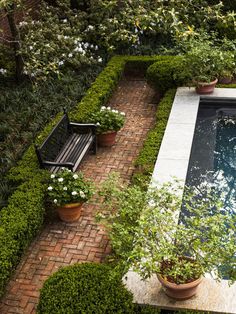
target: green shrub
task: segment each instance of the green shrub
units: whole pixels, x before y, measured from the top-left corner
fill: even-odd
[[[37,310],[38,313],[47,314],[57,314],[64,313],[68,314],[81,313],[91,314],[122,313],[126,314],[133,313],[132,294],[126,290],[121,280],[120,275],[116,274],[108,265],[102,264],[82,263],[84,264],[76,264],[72,266],[65,267],[61,269],[46,280],[41,291],[39,303]]]
[[[179,56],[168,56],[154,63],[148,67],[146,75],[148,83],[158,90],[160,93],[164,93],[168,89],[183,85],[188,79],[187,75],[185,75],[183,65],[183,57]]]
[[[44,183],[50,175],[47,171],[39,169],[39,167],[33,144],[26,151],[21,159],[15,167],[11,168],[8,176],[10,180],[19,186],[8,201],[8,206],[2,209],[0,215],[0,243],[1,247],[0,254],[0,296],[3,295],[7,282],[18,262],[24,250],[32,240],[43,223],[43,218],[45,210],[44,203],[44,199],[46,187]],[[107,101],[114,90],[124,69],[125,63],[125,59],[121,57],[117,57],[112,59],[104,70],[97,78],[82,100],[74,109],[70,114],[71,120],[78,121],[85,121],[87,115],[99,108]],[[44,129],[36,139],[36,144],[41,144],[51,130],[61,117],[60,112]]]
[[[144,187],[149,184],[151,173],[153,172],[153,168],[160,148],[169,116],[172,106],[175,95],[176,89],[168,90],[160,102],[156,114],[156,123],[154,129],[150,130],[147,136],[142,149],[139,154],[135,162],[136,170],[135,174],[134,174],[132,179],[133,183],[135,183]]]

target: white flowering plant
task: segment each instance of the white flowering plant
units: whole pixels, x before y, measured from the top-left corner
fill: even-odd
[[[100,110],[100,111],[91,114],[88,121],[97,125],[97,133],[99,134],[117,131],[121,129],[123,126],[125,122],[125,113],[112,108],[108,106],[109,107],[102,106]]]
[[[83,173],[73,173],[70,169],[64,168],[55,174],[51,174],[50,180],[48,185],[47,190],[48,199],[52,202],[57,206],[62,206],[69,203],[79,203],[87,201],[91,197],[93,193],[93,186],[91,182],[84,179]]]

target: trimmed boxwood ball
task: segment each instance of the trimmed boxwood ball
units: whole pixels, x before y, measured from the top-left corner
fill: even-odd
[[[161,93],[163,93],[169,89],[172,88],[183,85],[189,80],[184,71],[184,64],[183,57],[179,56],[168,56],[163,59],[156,62],[149,66],[146,73],[147,82]]]
[[[82,264],[76,264],[72,266],[65,267],[61,269],[46,280],[42,289],[41,290],[40,298],[37,310],[37,313],[42,314],[61,314],[59,313],[72,314],[89,314],[124,313],[126,314],[133,313],[132,295],[123,285],[120,274],[115,273],[110,266],[104,264],[84,263]]]

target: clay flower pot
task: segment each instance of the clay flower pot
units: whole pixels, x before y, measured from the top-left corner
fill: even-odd
[[[201,82],[196,82],[194,83],[198,86],[196,86],[196,92],[199,94],[209,94],[213,93],[216,83],[217,85],[218,79],[215,79],[215,80],[209,83]]]
[[[157,275],[158,278],[164,288],[165,293],[170,297],[177,300],[185,300],[190,298],[196,294],[198,286],[201,283],[202,279],[203,278],[200,278],[191,282],[184,284],[176,284],[168,281],[161,276],[159,275]]]
[[[67,204],[63,206],[57,207],[57,211],[61,220],[67,222],[73,222],[79,219],[79,218],[81,214],[81,210],[83,203],[70,203],[72,204]]]
[[[104,147],[110,147],[114,145],[115,143],[115,141],[117,133],[116,131],[112,132],[109,132],[100,134],[99,133],[97,137],[98,145]]]

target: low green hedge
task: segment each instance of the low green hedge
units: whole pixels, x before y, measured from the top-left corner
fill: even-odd
[[[49,176],[48,172],[39,168],[33,145],[31,145],[19,162],[17,166],[10,170],[9,178],[18,184],[18,188],[10,198],[8,203],[9,205],[1,210],[0,215],[0,296],[3,295],[7,282],[18,262],[23,252],[34,237],[42,224],[45,210],[44,201],[45,190],[46,188],[45,183]],[[81,101],[70,114],[71,120],[78,121],[86,121],[86,117],[108,101],[121,77],[127,64],[139,67],[145,69],[148,65],[163,57],[123,57],[119,56],[111,59],[106,68],[102,71],[84,97]],[[150,132],[146,141],[144,147],[137,160],[136,165],[141,170],[141,174],[136,174],[135,179],[148,179],[152,170],[156,156],[160,146],[174,95],[174,91],[169,91],[159,105],[156,127]],[[46,126],[43,132],[37,137],[36,141],[39,145],[45,138],[62,115],[58,114],[52,122]]]
[[[39,168],[33,145],[31,145],[16,166],[9,171],[9,179],[18,184],[18,187],[8,201],[8,206],[2,209],[0,213],[0,243],[1,247],[0,254],[0,298],[4,293],[6,284],[25,249],[35,236],[37,232],[42,225],[45,208],[44,204],[45,188],[45,183],[49,176],[48,172]],[[88,115],[98,109],[108,101],[125,69],[125,65],[129,62],[137,62],[141,65],[148,60],[149,64],[155,61],[155,58],[145,57],[141,57],[135,58],[127,56],[118,56],[111,59],[104,70],[100,74],[80,102],[69,114],[71,120],[80,122],[86,120]],[[36,139],[36,143],[40,145],[61,117],[60,113],[50,122]]]
[[[163,94],[168,89],[184,85],[189,79],[185,73],[184,68],[184,61],[182,56],[167,56],[164,58],[162,58],[154,63],[148,67],[146,75],[148,83],[151,85],[161,93]]]
[[[162,99],[158,105],[156,116],[156,123],[154,129],[150,130],[144,143],[143,147],[138,156],[135,162],[136,170],[135,174],[134,174],[132,179],[133,183],[140,185],[144,187],[150,182],[150,177],[153,171],[156,159],[159,151],[166,127],[168,119],[172,106],[175,95],[176,89],[172,89],[167,91]]]
[[[123,313],[126,314],[133,313],[132,295],[124,286],[119,275],[115,273],[108,265],[102,264],[84,263],[82,264],[76,264],[72,266],[65,267],[61,269],[46,280],[41,291],[39,303],[37,309],[37,313],[41,314],[60,314],[64,313],[69,314],[80,313],[93,314],[91,313],[102,314],[115,313],[119,314]]]
[[[45,189],[46,191],[45,183],[49,175],[48,171],[39,169],[37,158],[34,150],[34,146],[31,145],[16,166],[10,170],[9,178],[18,184],[18,187],[8,201],[8,206],[2,209],[0,213],[0,244],[1,248],[0,253],[0,297],[4,294],[6,284],[18,262],[24,250],[36,235],[38,230],[42,226],[45,209],[44,203]],[[82,100],[70,114],[71,119],[77,121],[85,121],[87,115],[106,103],[114,90],[124,70],[125,64],[125,58],[118,57],[114,57],[108,64],[104,70],[97,78]],[[58,114],[54,120],[46,126],[42,133],[37,137],[36,142],[41,145],[42,142],[60,118],[62,114]]]

